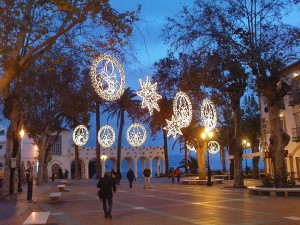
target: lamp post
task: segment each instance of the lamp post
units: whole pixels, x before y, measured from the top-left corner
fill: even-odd
[[[25,134],[25,132],[23,128],[22,128],[19,134],[20,134],[21,139],[20,142],[20,147],[19,158],[18,156],[19,160],[17,161],[19,161],[18,170],[18,192],[22,192],[21,177],[21,157],[22,145],[22,141]]]
[[[103,162],[102,163],[102,173],[101,171],[102,178],[104,176],[105,168],[105,162],[107,158],[107,155],[103,154],[103,156],[102,154],[100,158]]]
[[[207,157],[208,173],[207,178],[208,176],[207,186],[212,186],[211,177],[211,172],[210,167],[209,156],[208,145],[206,140],[209,139],[211,139],[213,137],[213,133],[212,131],[208,131],[206,128],[205,130],[201,135],[202,139],[205,141],[206,147]]]
[[[243,144],[244,152],[245,153],[246,153],[246,149],[247,149],[252,145],[248,142],[246,142],[248,141],[244,139],[242,143]],[[246,175],[248,175],[248,169],[247,162],[247,158],[245,158],[246,162],[245,160],[246,164],[245,171],[246,171]]]

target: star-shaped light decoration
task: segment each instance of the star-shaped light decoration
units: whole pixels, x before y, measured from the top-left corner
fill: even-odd
[[[89,133],[87,128],[83,125],[78,125],[74,130],[73,135],[73,139],[74,143],[78,146],[83,146],[88,141],[89,137]]]
[[[101,127],[98,133],[98,141],[101,146],[105,148],[110,147],[112,146],[115,141],[116,136],[113,127],[109,126],[110,125],[106,125],[102,127]]]
[[[164,129],[168,131],[167,136],[169,137],[171,134],[175,140],[177,134],[182,135],[182,133],[180,129],[181,129],[181,125],[180,124],[174,116],[175,115],[172,115],[172,119],[170,121],[166,119],[167,125],[167,126],[162,129]]]
[[[153,84],[152,85],[148,76],[147,76],[145,84],[140,78],[139,81],[142,89],[139,91],[137,93],[138,96],[142,97],[142,108],[146,108],[146,106],[149,110],[150,115],[154,114],[153,113],[153,108],[154,108],[158,111],[160,111],[159,105],[158,105],[157,101],[163,97],[157,93],[157,82]]]

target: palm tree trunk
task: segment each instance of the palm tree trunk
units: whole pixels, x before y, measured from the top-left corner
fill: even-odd
[[[98,101],[96,101],[96,166],[97,178],[98,180],[101,176],[101,172],[100,159],[100,153],[101,155],[100,149],[100,145],[98,141],[98,133],[100,129],[100,105]]]
[[[122,140],[122,136],[124,124],[124,112],[126,111],[122,110],[121,112],[120,121],[120,126],[119,131],[118,142],[117,159],[117,172],[121,172],[121,156]]]
[[[167,135],[167,131],[163,129],[163,136],[164,144],[163,148],[164,146],[165,161],[165,168],[166,174],[169,174],[170,170],[169,172],[169,165],[168,150],[168,146]]]
[[[75,165],[75,180],[79,180],[80,179],[79,168],[79,149],[78,145],[75,145],[75,157],[74,161]]]
[[[185,153],[185,165],[184,163],[185,167],[185,172],[187,175],[188,171],[188,150],[186,145],[186,143],[184,147]]]

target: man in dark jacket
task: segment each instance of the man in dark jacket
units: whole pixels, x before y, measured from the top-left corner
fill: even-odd
[[[128,172],[127,171],[127,176],[130,186],[130,188],[132,188],[132,184],[134,179],[135,179],[135,177],[134,173],[131,168],[130,168]]]
[[[103,209],[105,216],[105,218],[112,218],[111,211],[112,213],[113,197],[113,191],[115,194],[116,190],[116,185],[114,179],[113,180],[109,173],[110,172],[105,172],[104,175],[104,177],[99,179],[99,183],[98,181],[97,187],[101,189],[102,193],[100,197],[102,201],[103,205]]]
[[[150,178],[151,174],[151,170],[149,168],[145,168],[143,172],[144,178],[144,189],[148,188],[151,189]]]

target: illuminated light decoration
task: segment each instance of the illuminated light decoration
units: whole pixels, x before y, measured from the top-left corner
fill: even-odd
[[[122,67],[116,59],[111,56],[106,54],[102,54],[93,61],[91,68],[90,74],[93,86],[98,95],[102,98],[109,101],[113,101],[119,99],[123,93],[125,88],[125,75]],[[118,76],[116,76],[119,75],[119,79]]]
[[[85,128],[87,127],[83,125],[79,125],[74,129],[73,134],[73,139],[74,143],[78,146],[83,146],[88,141],[89,137],[89,133],[87,128]]]
[[[98,141],[101,146],[105,148],[110,147],[114,144],[116,137],[115,131],[114,131],[113,127],[109,126],[110,125],[106,125],[101,127],[98,133]]]
[[[195,146],[194,148],[193,144],[188,141],[187,140],[186,145],[188,150],[191,151],[196,151]]]
[[[153,111],[154,107],[157,111],[160,111],[159,105],[158,105],[157,101],[163,97],[157,93],[157,82],[153,84],[152,85],[149,78],[147,75],[146,82],[145,84],[140,78],[139,81],[142,89],[136,93],[138,96],[142,97],[142,108],[148,108],[150,115],[154,114],[153,113]]]
[[[136,147],[140,146],[145,142],[147,135],[146,130],[143,125],[142,125],[138,123],[134,123],[128,128],[126,134],[126,138],[129,144]]]
[[[208,144],[208,150],[210,154],[215,154],[219,152],[220,148],[220,146],[218,142],[216,141],[210,141]]]
[[[203,123],[203,124],[207,131],[211,131],[212,130],[216,127],[217,121],[217,113],[214,104],[208,99],[204,99],[202,103],[201,110],[201,116]]]
[[[181,91],[176,94],[174,99],[173,102],[173,109],[174,115],[179,123],[181,127],[187,127],[190,125],[192,118],[192,105],[188,95]]]
[[[169,137],[171,134],[175,140],[177,134],[182,135],[182,133],[180,129],[181,129],[181,125],[180,124],[177,120],[178,119],[173,116],[175,115],[172,115],[172,119],[170,121],[166,119],[167,125],[167,126],[162,129],[164,129],[168,131],[167,136]]]

